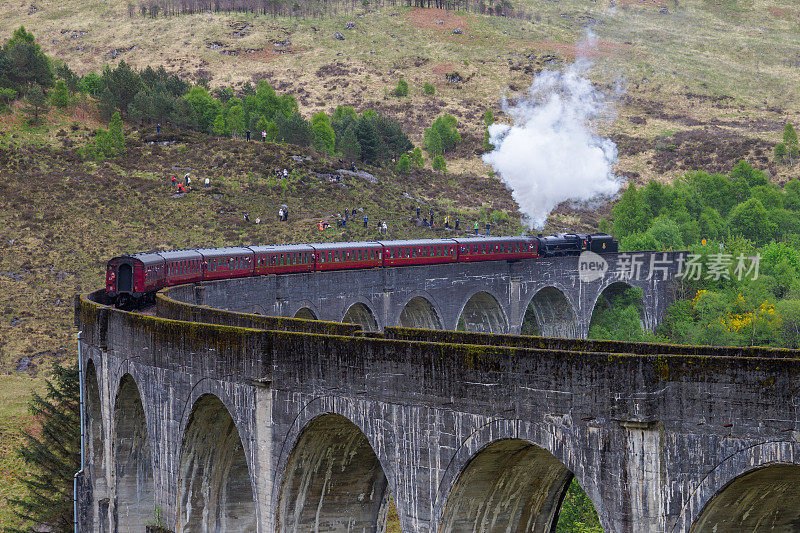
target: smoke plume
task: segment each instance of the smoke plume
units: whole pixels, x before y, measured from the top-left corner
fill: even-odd
[[[550,212],[560,203],[566,201],[586,202],[600,196],[614,195],[620,189],[620,181],[613,175],[612,168],[617,159],[616,145],[610,140],[599,136],[595,129],[597,122],[612,115],[613,106],[602,92],[595,88],[585,76],[592,65],[586,58],[581,58],[563,71],[544,70],[536,76],[525,97],[513,105],[504,102],[503,109],[513,120],[514,125],[494,124],[489,127],[490,141],[496,148],[483,156],[484,161],[494,168],[508,188],[533,227],[542,228]]]

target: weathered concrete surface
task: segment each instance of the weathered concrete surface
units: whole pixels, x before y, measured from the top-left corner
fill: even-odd
[[[454,330],[460,325],[467,330],[492,333],[521,333],[527,309],[529,320],[535,320],[535,329],[543,336],[586,338],[597,300],[608,288],[612,293],[627,286],[639,287],[643,291],[642,324],[651,331],[661,320],[666,308],[673,298],[671,287],[683,253],[641,253],[641,266],[630,272],[630,279],[613,275],[624,262],[615,254],[605,255],[610,274],[593,282],[581,282],[578,257],[563,257],[544,260],[500,261],[347,271],[333,271],[275,276],[263,276],[207,283],[198,288],[189,285],[172,288],[165,293],[180,301],[236,311],[281,317],[310,316],[323,320],[358,324],[366,331],[377,331],[389,326],[426,327]]]
[[[122,531],[134,521],[138,531],[148,518],[147,501],[162,509],[167,526],[177,531],[222,530],[231,516],[262,531],[332,531],[379,531],[387,493],[394,495],[404,532],[491,531],[531,524],[534,531],[547,531],[571,472],[593,501],[606,532],[735,530],[740,526],[752,531],[792,530],[797,517],[800,459],[800,353],[784,350],[722,349],[438,332],[418,335],[435,342],[408,340],[415,332],[399,329],[368,336],[272,331],[252,327],[263,321],[288,329],[301,329],[303,322],[205,310],[202,317],[247,327],[180,322],[121,312],[82,300],[76,311],[87,368],[96,368],[97,389],[87,396],[90,474],[80,481],[81,520],[89,531]],[[317,331],[349,325],[310,323]],[[177,314],[182,306],[161,302]],[[110,511],[102,513],[104,491]]]

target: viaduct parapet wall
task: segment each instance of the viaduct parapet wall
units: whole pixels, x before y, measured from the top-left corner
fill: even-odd
[[[85,382],[87,442],[85,470],[78,481],[81,531],[141,532],[159,508],[162,527],[172,531],[342,532],[382,531],[390,495],[394,496],[404,533],[550,531],[568,484],[574,475],[592,501],[606,532],[794,531],[800,519],[800,352],[787,350],[691,347],[391,328],[369,334],[352,325],[243,314],[187,304],[159,295],[158,312],[177,320],[120,311],[92,301],[97,295],[75,300]],[[252,311],[259,293],[244,289],[256,279],[171,290],[217,304],[232,296],[230,306]],[[264,280],[263,304],[281,302],[281,282]],[[334,298],[311,301],[321,317],[335,318]],[[277,314],[289,316],[300,298]],[[394,278],[395,290],[414,292]]]

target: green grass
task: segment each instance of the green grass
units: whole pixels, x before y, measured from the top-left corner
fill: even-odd
[[[17,476],[25,472],[26,467],[21,459],[16,455],[15,450],[21,440],[21,435],[24,430],[35,431],[36,427],[35,421],[27,409],[27,402],[32,391],[44,392],[44,380],[42,376],[32,377],[26,374],[17,374],[13,375],[0,375],[0,529],[7,527],[18,527],[22,523],[14,516],[13,509],[6,500],[15,497],[19,498],[23,492],[23,486],[17,480]]]

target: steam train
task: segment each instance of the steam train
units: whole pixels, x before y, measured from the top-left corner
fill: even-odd
[[[586,250],[598,253],[617,253],[618,243],[612,236],[605,234],[560,234],[550,236],[480,237],[465,237],[438,239],[248,246],[242,247],[207,248],[138,253],[116,257],[108,262],[106,272],[106,292],[108,300],[121,308],[130,308],[154,301],[156,291],[165,287],[187,283],[262,275],[352,269],[380,268],[462,262],[532,259],[558,256],[577,255]]]

